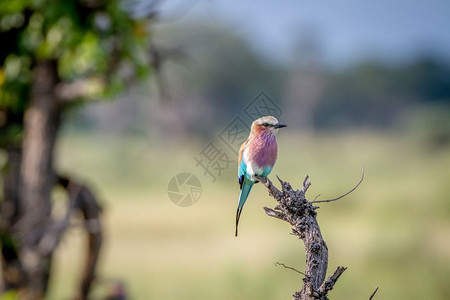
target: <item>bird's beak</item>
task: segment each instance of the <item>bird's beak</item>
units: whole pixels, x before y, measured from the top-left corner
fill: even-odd
[[[274,128],[278,129],[279,128],[287,127],[287,125],[279,123],[278,123],[274,125]]]

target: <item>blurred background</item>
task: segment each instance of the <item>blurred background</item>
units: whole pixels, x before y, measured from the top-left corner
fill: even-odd
[[[276,2],[182,1],[139,1],[120,6],[138,20],[151,16],[146,35],[153,54],[147,77],[122,84],[120,91],[92,98],[66,109],[55,146],[55,169],[86,183],[97,195],[103,207],[104,242],[100,254],[96,281],[92,288],[92,299],[103,299],[107,293],[123,293],[130,299],[288,299],[303,284],[301,275],[273,264],[279,262],[303,271],[305,262],[303,243],[292,236],[288,225],[265,215],[262,207],[276,205],[263,186],[255,186],[241,217],[239,237],[234,237],[234,218],[239,193],[236,150],[248,134],[248,127],[258,116],[272,114],[289,126],[277,136],[279,150],[277,163],[269,178],[274,180],[276,174],[300,189],[305,174],[309,174],[312,184],[307,195],[310,200],[320,193],[319,200],[338,197],[356,184],[364,166],[366,179],[356,191],[338,202],[320,204],[318,219],[328,248],[330,272],[340,265],[348,267],[329,296],[333,299],[367,299],[377,285],[379,299],[450,299],[450,253],[450,48],[450,3],[444,0],[406,2],[400,1],[350,1],[330,2],[292,1]],[[69,299],[75,292],[85,257],[86,241],[79,226],[68,228],[55,253],[47,299]],[[179,191],[168,184],[181,172],[197,177],[200,185],[178,182]],[[54,191],[55,210],[64,197]],[[6,154],[0,154],[1,162],[6,165]]]

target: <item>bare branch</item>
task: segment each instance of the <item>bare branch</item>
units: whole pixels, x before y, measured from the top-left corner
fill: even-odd
[[[307,189],[310,187],[311,183],[309,180],[309,175],[306,175],[304,180],[303,183],[302,191],[305,193],[306,193]]]
[[[101,220],[101,208],[96,197],[88,187],[69,178],[62,176],[58,176],[58,183],[65,188],[71,199],[74,199],[74,208],[80,212],[84,222],[84,228],[88,237],[88,249],[87,249],[85,265],[82,274],[81,282],[77,292],[75,299],[80,300],[87,299],[90,289],[95,278],[95,272],[100,251],[103,239],[103,234]]]
[[[70,218],[76,206],[79,195],[81,191],[81,186],[75,185],[71,186],[70,182],[67,189],[73,189],[73,192],[69,196],[69,201],[65,216],[59,221],[54,221],[49,227],[45,234],[41,240],[38,245],[39,252],[44,256],[48,255],[54,251],[59,244],[62,237],[70,224]]]
[[[304,277],[308,276],[304,273],[292,267],[286,266],[285,264],[277,262],[275,262],[275,265],[283,266],[284,268],[292,270],[300,274],[306,276]]]
[[[257,175],[254,175],[254,179],[255,178],[259,181],[268,189],[270,194],[278,201],[282,196],[282,192],[276,188],[268,178],[263,178]],[[278,175],[277,177],[282,183],[281,179],[278,178]]]
[[[266,207],[264,207],[265,213],[269,216],[276,218],[277,218],[284,221],[285,220],[285,216],[282,212],[274,210],[270,208]]]
[[[293,295],[293,299],[304,300],[328,299],[327,294],[334,286],[340,275],[345,271],[345,267],[338,267],[336,271],[326,279],[328,263],[328,248],[321,234],[321,231],[316,218],[317,214],[315,206],[305,198],[305,193],[311,184],[308,174],[303,181],[303,186],[301,190],[293,189],[289,183],[284,181],[277,177],[281,183],[282,191],[276,189],[268,179],[259,177],[255,177],[266,186],[272,196],[277,200],[278,204],[273,209],[264,207],[264,209],[267,215],[286,221],[292,226],[292,234],[296,236],[302,240],[305,246],[306,255],[306,267],[304,273],[294,270],[305,276],[303,283],[302,289]],[[289,269],[293,268],[277,263]]]
[[[373,299],[375,295],[378,290],[378,288],[377,286],[369,298],[369,300],[372,300]]]
[[[317,203],[332,202],[340,199],[348,195],[358,188],[359,186],[362,182],[364,178],[364,167],[362,167],[362,175],[360,180],[357,185],[350,190],[344,194],[338,197],[333,199],[323,200],[315,201],[317,200],[315,200],[310,203]]]
[[[325,295],[331,290],[332,290],[336,282],[342,274],[347,268],[345,267],[340,266],[334,271],[335,272],[326,279],[322,284],[319,289],[318,292],[324,295]]]

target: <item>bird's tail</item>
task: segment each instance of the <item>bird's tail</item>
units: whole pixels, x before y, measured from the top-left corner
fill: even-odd
[[[235,236],[239,235],[238,234],[238,225],[240,216],[244,205],[253,186],[253,182],[249,181],[244,178],[242,186],[240,193],[237,210],[236,215],[236,227]]]

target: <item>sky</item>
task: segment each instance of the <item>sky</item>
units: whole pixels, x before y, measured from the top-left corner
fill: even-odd
[[[386,0],[369,1],[353,0],[332,1],[314,0],[257,1],[253,0],[230,1],[224,0],[175,0],[165,2],[161,9],[161,19],[181,24],[194,19],[201,19],[215,23],[220,22],[228,29],[244,36],[257,52],[276,60],[285,61],[296,55],[298,41],[309,35],[314,37],[321,50],[325,61],[332,64],[343,64],[368,57],[391,60],[402,60],[411,58],[425,52],[430,52],[450,60],[450,0],[418,0],[414,1]]]

